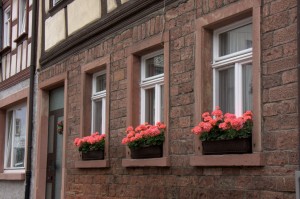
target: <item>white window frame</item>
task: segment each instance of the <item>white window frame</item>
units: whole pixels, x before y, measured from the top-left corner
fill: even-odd
[[[95,132],[95,119],[96,115],[95,104],[96,102],[101,100],[102,102],[102,128],[100,134],[105,134],[106,124],[105,126],[106,120],[106,87],[105,90],[98,92],[96,92],[96,78],[101,75],[106,75],[106,70],[103,70],[94,74],[93,73],[92,90],[92,98],[91,96],[92,103],[92,116],[91,125],[92,133]]]
[[[237,116],[241,116],[243,113],[243,94],[242,85],[243,81],[242,76],[242,69],[243,65],[247,64],[252,63],[252,48],[250,48],[233,53],[223,56],[219,56],[219,36],[220,34],[252,23],[252,18],[249,18],[242,20],[224,27],[215,30],[213,36],[213,61],[212,65],[213,71],[213,107],[219,106],[219,71],[230,68],[232,68],[228,65],[234,65],[234,75],[235,73],[234,88],[235,112],[234,112]],[[253,29],[252,34],[253,36]]]
[[[13,133],[14,135],[16,131],[15,127],[17,126],[15,124],[16,110],[22,107],[23,108],[24,106],[26,110],[26,114],[27,114],[27,110],[26,103],[19,105],[7,110],[6,113],[6,120],[5,139],[5,144],[4,167],[4,172],[9,173],[9,172],[13,172],[17,170],[19,171],[19,170],[23,171],[25,168],[26,162],[26,158],[27,150],[26,152],[26,147],[25,145],[24,152],[24,167],[6,167],[7,165],[7,148],[8,130],[9,127],[8,122],[9,121],[8,114],[9,112],[13,111]],[[14,157],[14,140],[15,136],[12,136],[12,141],[11,139],[12,145],[11,147],[12,149],[10,156],[11,154],[11,157]],[[27,138],[27,132],[25,135],[25,144],[26,146]],[[25,125],[25,129],[27,129],[27,119],[26,117]],[[12,164],[13,158],[11,158],[11,166]]]
[[[5,9],[4,14],[4,20],[3,25],[4,23],[3,32],[3,46],[4,48],[8,46],[10,46],[10,37],[11,21],[11,8],[9,5],[9,7]],[[8,18],[8,14],[9,12],[9,16]]]
[[[26,32],[26,26],[27,10],[27,0],[19,0],[19,12],[18,27],[18,33],[19,37],[22,33]],[[21,4],[22,1],[24,4],[24,8],[20,6]],[[23,14],[23,16],[21,16],[22,12],[23,8],[24,9]]]
[[[161,88],[164,84],[164,73],[146,78],[146,60],[153,57],[164,54],[163,50],[159,50],[152,53],[145,55],[141,57],[141,81],[140,85],[141,91],[141,108],[140,123],[144,123],[148,121],[145,121],[146,117],[146,90],[149,89],[154,88],[155,90],[155,110],[154,123],[162,121],[161,120],[161,104],[164,102],[161,102]]]

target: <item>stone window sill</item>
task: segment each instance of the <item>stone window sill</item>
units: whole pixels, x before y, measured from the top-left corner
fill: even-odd
[[[26,180],[25,179],[25,173],[23,172],[21,173],[0,173],[0,180],[16,181]]]
[[[262,153],[254,153],[252,154],[239,154],[219,155],[202,155],[194,156],[190,157],[190,165],[193,166],[264,166],[263,158]]]
[[[170,166],[170,161],[168,157],[163,157],[161,158],[140,159],[122,159],[122,166],[125,167],[166,167]]]
[[[105,168],[109,167],[109,160],[92,160],[90,161],[76,161],[75,164],[75,168]]]

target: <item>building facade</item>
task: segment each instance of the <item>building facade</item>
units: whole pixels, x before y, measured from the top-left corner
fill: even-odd
[[[33,20],[33,1],[29,0],[3,0],[1,3],[1,45],[0,92],[1,131],[0,176],[0,198],[24,198],[26,190],[29,195],[27,187],[32,186],[33,182],[31,176],[31,170],[34,169],[34,160],[31,155],[34,149],[31,140],[34,133],[31,129],[31,110],[30,101],[34,99],[30,95],[30,73],[32,62],[32,56],[33,32],[32,28]]]
[[[36,149],[34,173],[33,198],[224,198],[295,198],[295,172],[299,167],[298,95],[297,62],[297,0],[219,0],[215,1],[207,0],[97,0],[46,0],[40,2],[39,68],[37,89],[36,136]],[[217,104],[225,111],[240,115],[246,110],[252,110],[254,116],[251,153],[218,155],[203,155],[203,149],[199,137],[191,133],[191,129],[201,121],[201,114],[206,111],[212,111]],[[161,120],[167,126],[162,157],[151,159],[132,159],[128,148],[121,144],[126,128],[131,125],[136,126],[144,122],[154,123]],[[82,161],[78,150],[73,143],[75,138],[89,135],[96,130],[105,134],[105,159],[96,161]],[[16,63],[22,73],[22,59],[13,58],[13,48],[17,54],[24,47],[11,46],[10,58],[2,57],[2,74],[8,74],[3,63]],[[10,111],[3,105],[7,120],[11,120]],[[63,122],[63,132],[58,131],[56,125]],[[12,28],[12,35],[16,35],[19,31]],[[7,21],[4,14],[3,28]],[[11,68],[9,74],[14,74]]]

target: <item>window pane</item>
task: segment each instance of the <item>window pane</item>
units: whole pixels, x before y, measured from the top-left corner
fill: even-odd
[[[26,9],[26,5],[25,1],[27,0],[19,0],[19,34],[23,33],[25,30],[25,19],[26,11],[25,13]]]
[[[20,108],[19,107],[16,111],[15,122],[14,144],[13,142],[14,150],[14,161],[12,166],[15,167],[24,167],[24,161],[26,134],[26,108],[24,107]]]
[[[11,158],[12,146],[12,142],[13,126],[13,111],[10,111],[6,114],[8,114],[7,119],[8,120],[7,125],[8,125],[7,130],[6,145],[6,167],[9,168],[11,167]]]
[[[234,96],[235,92],[234,85],[234,67],[232,67],[227,69],[219,71],[219,104],[223,112],[227,112],[234,113],[234,103],[235,105]]]
[[[145,77],[151,77],[157,75],[162,74],[164,73],[163,69],[164,71],[163,65],[164,67],[164,58],[163,54],[148,59],[147,58],[145,62],[146,68],[146,73]]]
[[[98,92],[106,90],[106,76],[104,73],[103,75],[97,76],[96,79],[96,92]]]
[[[223,33],[219,35],[219,56],[223,56],[226,55],[243,50],[247,49],[252,47],[252,24],[249,24],[244,26],[228,31]]]
[[[94,130],[95,132],[99,132],[101,135],[102,131],[102,100],[97,100],[99,101],[95,101],[94,104],[95,105],[94,108]]]
[[[161,115],[160,118],[161,116],[160,122],[164,122],[164,87],[162,84],[161,89],[161,100],[160,98],[161,104]]]
[[[247,64],[243,65],[243,85],[243,110],[244,112],[248,110],[252,110],[253,103],[252,86],[252,63]]]
[[[145,104],[145,122],[148,122],[150,124],[154,124],[155,120],[155,88],[151,88],[146,90],[146,96],[145,94],[146,99]]]

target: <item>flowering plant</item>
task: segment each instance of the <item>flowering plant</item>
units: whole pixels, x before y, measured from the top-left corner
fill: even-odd
[[[200,135],[200,141],[229,140],[237,138],[247,138],[251,137],[253,124],[252,117],[253,116],[251,111],[247,111],[240,117],[236,117],[236,115],[229,113],[223,114],[219,107],[215,107],[217,108],[212,113],[206,112],[202,114],[203,121],[193,128],[192,132],[197,135]]]
[[[127,135],[124,139],[123,137],[122,144],[127,144],[129,148],[134,149],[139,148],[144,146],[161,145],[163,144],[165,138],[164,137],[164,130],[166,129],[166,125],[163,124],[157,121],[156,125],[151,125],[147,123],[139,125],[135,129],[131,126],[128,127],[126,131]]]
[[[104,151],[105,141],[105,134],[100,135],[98,134],[100,133],[96,132],[91,135],[92,136],[88,136],[81,138],[75,138],[74,143],[75,147],[76,146],[80,148],[78,150],[81,152],[86,153],[90,151],[96,151],[100,150]]]
[[[59,121],[58,123],[57,121],[57,133],[59,134],[63,134],[63,121]]]

